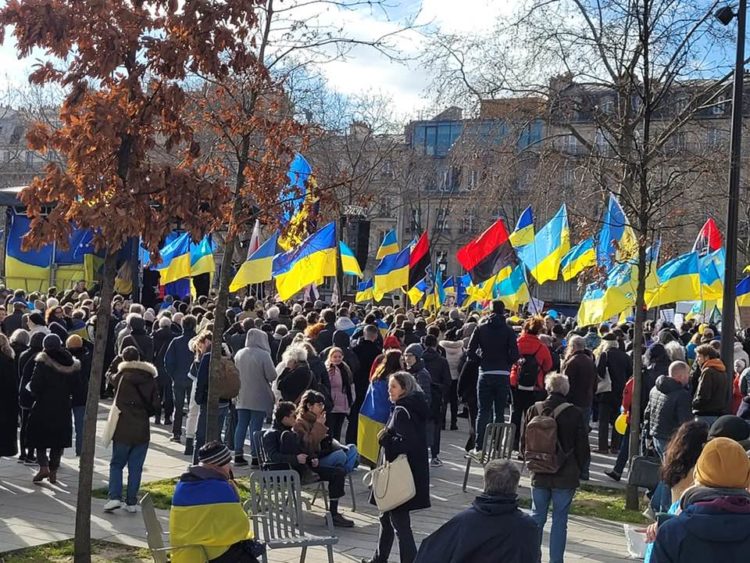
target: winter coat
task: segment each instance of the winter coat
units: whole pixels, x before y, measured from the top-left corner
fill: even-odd
[[[30,413],[27,434],[29,444],[35,448],[61,448],[70,447],[72,442],[72,423],[71,396],[78,382],[81,365],[67,350],[62,349],[54,352],[40,352],[35,359],[34,369],[29,386],[35,401]]]
[[[198,405],[206,405],[208,400],[209,373],[211,357],[211,350],[203,355],[198,363],[196,383],[195,400]],[[227,406],[232,398],[219,397],[219,406]]]
[[[150,443],[150,431],[149,418],[159,407],[160,402],[157,384],[158,371],[153,364],[141,361],[122,361],[118,366],[117,373],[113,375],[110,381],[116,391],[116,405],[121,410],[113,438],[113,442],[132,446]]]
[[[12,311],[14,312],[6,316],[2,323],[2,330],[6,336],[10,337],[14,331],[20,328],[23,328],[23,318],[24,314],[20,311]]]
[[[153,332],[153,340],[154,358],[153,362],[158,371],[159,383],[165,385],[169,379],[169,375],[164,365],[164,362],[167,350],[170,344],[175,337],[170,327],[162,327]]]
[[[299,440],[296,434],[288,428],[274,424],[272,428],[265,430],[262,436],[262,443],[265,454],[269,463],[278,464],[286,463],[293,467],[299,464],[296,457],[298,453],[303,453],[302,448],[298,446]],[[297,442],[297,453],[293,453],[281,452],[282,435],[286,433],[295,437]]]
[[[462,340],[456,341],[441,340],[439,343],[441,347],[445,350],[445,359],[447,360],[450,370],[451,379],[454,381],[458,380],[460,374],[460,370],[464,356],[464,349]]]
[[[517,495],[490,495],[482,494],[476,498],[469,508],[459,513],[422,541],[415,563],[433,563],[439,561],[443,563],[497,563],[537,563],[540,549],[538,529],[532,518],[519,509]]]
[[[152,338],[146,332],[144,320],[136,317],[130,319],[131,332],[122,339],[119,349],[120,354],[127,346],[132,346],[138,349],[141,361],[152,363],[154,360],[154,343]]]
[[[326,407],[327,412],[334,412],[334,408],[338,407],[335,412],[339,413],[343,413],[348,415],[355,399],[355,392],[351,370],[346,362],[342,362],[333,368],[338,372],[339,379],[335,380],[335,372],[331,372],[332,364],[325,364],[327,370],[330,393],[330,408]],[[335,388],[339,402],[337,405],[334,395]],[[343,403],[340,402],[343,398]]]
[[[457,394],[462,402],[474,406],[477,404],[477,386],[479,371],[479,361],[467,358],[462,367],[458,383]]]
[[[645,417],[648,421],[649,432],[651,436],[668,441],[680,425],[692,418],[691,399],[689,391],[677,381],[667,376],[660,376],[649,394],[648,405],[645,412]]]
[[[590,351],[586,350],[574,351],[570,357],[563,361],[562,372],[568,377],[570,385],[570,390],[568,396],[568,400],[576,406],[583,409],[589,409],[592,407],[593,399],[598,379],[598,372]]]
[[[320,353],[328,347],[332,346],[333,342],[333,335],[336,330],[334,322],[326,325],[318,334],[313,344],[317,352]]]
[[[749,422],[750,424],[750,395],[746,395],[743,399],[737,411],[737,416]]]
[[[573,407],[568,407],[557,416],[557,437],[562,449],[567,455],[565,461],[556,474],[545,474],[531,473],[531,482],[533,487],[552,489],[576,489],[580,484],[579,478],[582,470],[590,460],[590,451],[588,437],[588,429],[580,409]],[[551,393],[543,402],[543,411],[552,411],[563,403],[570,402],[568,398],[556,393]],[[525,433],[527,424],[537,414],[535,405],[528,409],[523,418],[521,436],[521,451],[525,451]]]
[[[426,424],[429,414],[429,408],[421,393],[413,393],[399,399],[396,403],[379,442],[383,449],[386,461],[394,461],[399,454],[406,454],[415,484],[416,495],[410,500],[398,507],[393,511],[407,511],[421,509],[430,507],[429,474],[426,433]],[[374,504],[374,500],[371,495],[370,502]]]
[[[723,363],[718,359],[709,359],[701,367],[701,373],[692,403],[693,414],[700,416],[720,416],[728,413],[730,400],[729,394],[730,390],[730,381]]]
[[[326,425],[317,421],[317,416],[313,413],[308,411],[298,417],[292,429],[297,436],[299,437],[303,452],[316,458],[320,451],[320,442],[328,435],[328,429]]]
[[[194,353],[188,349],[188,344],[196,335],[193,330],[184,332],[182,336],[177,337],[171,341],[167,349],[164,360],[165,371],[173,381],[174,385],[183,386],[188,386],[192,381],[188,375],[194,360]]]
[[[544,390],[544,377],[552,368],[552,358],[548,347],[539,340],[538,336],[523,332],[519,337],[517,343],[519,356],[534,355],[539,367],[536,385],[536,390]],[[519,364],[515,363],[511,369],[510,378],[510,385],[514,388],[518,388],[519,372]]]
[[[428,348],[424,352],[422,359],[425,367],[429,373],[432,386],[438,386],[444,395],[449,389],[451,385],[452,379],[450,367],[447,360],[435,350]]]
[[[283,401],[291,401],[297,403],[303,392],[308,389],[312,388],[314,381],[312,373],[309,366],[306,362],[299,362],[293,369],[285,368],[278,378],[277,386]]]
[[[334,346],[342,349],[345,363],[346,363],[353,373],[359,370],[359,360],[356,354],[351,347],[351,340],[349,334],[342,330],[336,330],[333,335],[333,341],[332,346],[327,348],[320,353],[320,357],[323,361],[327,360],[330,349]]]
[[[621,401],[626,381],[632,376],[632,362],[631,357],[617,346],[614,346],[602,352],[599,357],[597,363],[598,374],[600,378],[604,377],[605,373],[609,373],[612,388],[611,393],[613,404],[618,405]]]
[[[659,525],[650,563],[694,563],[747,561],[750,550],[750,493],[740,489],[713,489],[702,487],[692,487],[683,494],[680,503],[683,512]]]
[[[88,385],[90,377],[91,367],[91,353],[84,343],[84,347],[71,351],[72,355],[81,362],[81,368],[77,383],[72,396],[72,407],[81,407],[86,405],[88,393]]]
[[[376,359],[380,355],[382,348],[375,342],[362,338],[352,349],[358,358],[359,368],[358,370],[353,371],[353,380],[355,388],[355,393],[358,401],[363,400],[369,384],[370,375],[372,367]]]
[[[245,336],[245,347],[238,351],[234,359],[239,372],[240,380],[240,391],[236,401],[236,408],[262,411],[268,414],[272,412],[275,401],[275,397],[271,388],[271,384],[276,378],[276,371],[270,353],[270,348],[266,334],[258,329],[251,329]]]
[[[14,364],[14,359],[0,352],[0,455],[9,457],[17,455],[18,405],[18,381]]]
[[[504,315],[491,314],[487,319],[479,325],[470,338],[467,353],[471,358],[479,360],[481,371],[499,371],[509,374],[512,366],[519,358],[516,335],[514,331],[507,325]],[[477,353],[481,350],[481,356]]]
[[[421,388],[428,407],[432,407],[433,400],[432,387],[432,380],[431,375],[426,368],[422,359],[418,359],[413,366],[406,370],[413,375]]]
[[[296,335],[303,333],[300,330],[292,329],[281,340],[278,347],[277,354],[273,359],[275,363],[281,362],[282,356],[285,351],[292,343]]]

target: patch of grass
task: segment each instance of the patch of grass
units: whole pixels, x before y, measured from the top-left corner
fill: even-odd
[[[638,524],[648,524],[652,522],[639,511],[625,509],[625,490],[587,485],[582,485],[576,492],[571,508],[570,513],[581,516],[590,516],[616,522]],[[531,508],[531,499],[522,498],[519,503],[523,508]],[[640,510],[646,509],[644,504]]]
[[[73,561],[74,549],[73,539],[33,547],[27,548],[6,553],[0,557],[1,563],[38,563],[42,562],[57,563],[68,563]],[[152,560],[148,550],[109,542],[94,540],[91,542],[92,548],[92,561],[96,563],[112,562],[116,563],[137,562],[143,562]]]
[[[170,510],[171,502],[178,479],[179,478],[173,478],[143,483],[141,485],[139,493],[142,496],[146,494],[150,495],[156,509]],[[240,499],[242,504],[250,498],[250,489],[249,478],[241,477],[234,480],[239,490]],[[107,488],[100,488],[92,491],[92,497],[100,499],[108,499],[108,492]]]

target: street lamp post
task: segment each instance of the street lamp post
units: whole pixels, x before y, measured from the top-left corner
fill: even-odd
[[[732,374],[734,349],[737,252],[740,176],[741,168],[741,150],[745,44],[746,14],[747,0],[740,0],[736,13],[729,7],[720,8],[715,15],[724,25],[728,25],[735,16],[737,20],[737,38],[732,103],[732,114],[730,148],[730,161],[728,202],[726,232],[726,252],[722,315],[721,355],[727,367],[727,372]]]

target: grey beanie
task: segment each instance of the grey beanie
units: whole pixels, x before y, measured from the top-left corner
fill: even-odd
[[[410,354],[414,355],[417,359],[421,359],[423,356],[424,350],[421,345],[417,343],[409,344],[404,351],[404,354]]]

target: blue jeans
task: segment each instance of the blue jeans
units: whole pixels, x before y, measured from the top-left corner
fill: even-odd
[[[654,448],[659,456],[659,458],[663,461],[665,453],[669,440],[667,439],[652,437]]]
[[[112,457],[110,463],[108,498],[112,500],[122,500],[123,470],[127,464],[128,470],[128,478],[126,500],[126,505],[137,505],[137,494],[140,486],[143,467],[148,449],[149,444],[147,443],[132,446],[116,442],[112,443]]]
[[[83,427],[85,411],[86,407],[85,406],[76,406],[72,407],[72,411],[73,415],[75,432],[75,452],[77,456],[80,455],[82,446],[83,434]]]
[[[358,464],[359,460],[359,455],[355,445],[353,444],[347,444],[348,451],[338,450],[327,455],[319,459],[320,467],[340,467],[344,468],[347,474],[352,472]]]
[[[567,525],[570,506],[575,493],[575,489],[549,489],[532,487],[532,519],[537,523],[540,542],[542,546],[543,531],[547,518],[550,501],[552,502],[552,522],[550,534],[549,559],[550,563],[563,563],[567,536]]]
[[[235,455],[240,456],[244,455],[244,446],[249,426],[251,439],[251,453],[252,457],[257,457],[255,450],[255,445],[252,439],[253,434],[262,429],[264,420],[266,415],[265,411],[261,411],[246,409],[237,409],[237,422],[234,439]]]
[[[509,375],[501,374],[484,374],[480,368],[477,386],[478,410],[476,428],[476,448],[481,449],[483,446],[483,440],[486,427],[490,422],[500,423],[504,423],[504,413],[510,389],[509,382]]]
[[[199,462],[198,457],[199,450],[206,443],[206,412],[207,408],[206,405],[199,405],[199,414],[196,431],[193,456],[193,465],[198,465]],[[223,428],[225,420],[229,409],[227,405],[223,405],[218,408],[219,418],[218,422],[219,434]]]

